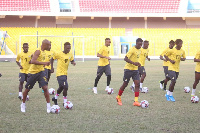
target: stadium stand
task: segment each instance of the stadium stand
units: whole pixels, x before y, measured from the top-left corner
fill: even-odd
[[[37,35],[38,30],[38,35],[55,36],[72,36],[72,32],[74,36],[84,36],[85,40],[85,56],[92,56],[96,55],[97,50],[101,47],[104,42],[105,37],[110,37],[112,42],[112,36],[125,36],[125,29],[123,28],[66,28],[27,28],[19,27],[21,28],[9,27],[4,27],[0,29],[8,32],[11,38],[7,38],[6,41],[7,46],[12,50],[15,55],[19,50],[19,35]],[[173,39],[174,40],[180,38],[183,40],[183,48],[186,52],[186,56],[193,56],[199,48],[199,41],[200,31],[195,29],[182,29],[158,28],[146,29],[143,28],[139,29],[133,29],[133,36],[138,36],[145,39],[150,41],[150,45],[149,47],[150,51],[149,56],[159,56],[162,50],[168,46],[168,42]],[[21,37],[21,43],[28,42],[30,46],[30,50],[36,49],[37,45],[37,38],[40,46],[42,41],[42,40],[46,38],[52,41],[52,48],[56,51],[61,49],[61,45],[68,40],[73,45],[73,41],[72,37],[36,37],[30,36],[32,37]],[[81,38],[74,38],[74,42],[76,49],[76,55],[82,55],[82,51],[83,49],[82,45],[83,43]],[[113,44],[111,44],[111,55],[114,55]],[[17,51],[16,48],[16,42],[17,44]]]
[[[80,11],[83,12],[103,12],[120,13],[177,13],[180,5],[180,0],[79,0]]]
[[[25,11],[40,12],[50,12],[50,4],[49,0],[1,0],[0,3],[0,11]]]
[[[169,46],[168,45],[170,40],[182,39],[183,41],[183,49],[185,50],[186,54],[186,56],[194,56],[199,48],[200,48],[199,45],[200,42],[199,38],[200,34],[200,31],[196,29],[181,29],[171,28],[164,29],[166,28],[160,29],[154,28],[152,29],[133,29],[133,36],[137,35],[150,41],[150,44],[149,48],[150,50],[149,55],[154,56],[154,55],[159,56],[163,50],[164,49]]]
[[[86,55],[91,56],[96,55],[97,50],[104,44],[105,40],[106,37],[110,37],[112,42],[112,36],[124,36],[125,34],[125,29],[123,28],[72,28],[28,28],[22,27],[18,28],[14,27],[2,27],[1,29],[7,32],[10,36],[10,38],[7,38],[6,41],[7,46],[12,50],[15,55],[19,50],[19,39],[20,35],[37,35],[37,31],[38,31],[38,35],[53,36],[72,36],[72,32],[74,36],[84,36],[85,42],[84,40],[85,45],[84,50],[85,51],[84,55]],[[73,38],[71,37],[41,37],[27,36],[21,38],[21,43],[28,42],[29,44],[30,51],[36,50],[37,46],[37,42],[38,42],[40,46],[43,39],[49,39],[52,43],[52,48],[54,51],[61,50],[61,44],[64,44],[64,42],[69,41],[72,45],[73,43]],[[78,38],[74,37],[74,42],[76,50],[76,55],[82,55],[83,45],[82,47],[83,43],[82,38]],[[114,55],[113,47],[111,42],[111,55]],[[17,47],[17,51],[16,48],[16,43],[18,44]]]

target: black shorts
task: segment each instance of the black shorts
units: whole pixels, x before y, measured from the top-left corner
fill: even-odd
[[[49,80],[51,75],[51,70],[50,69],[46,69],[46,67],[44,71],[45,71],[46,78]]]
[[[106,75],[106,76],[111,75],[111,70],[110,65],[105,65],[107,66],[98,66],[97,75],[98,76],[102,76],[104,72]]]
[[[57,79],[59,86],[60,87],[64,87],[64,85],[67,89],[68,87],[67,76],[65,75],[60,75],[62,76],[58,76]]]
[[[132,78],[134,82],[134,80],[140,80],[139,71],[138,70],[134,70],[124,69],[124,74],[123,81],[125,82],[129,82],[130,80],[130,78]]]
[[[170,80],[174,81],[175,83],[179,75],[179,72],[177,72],[169,70],[168,73]]]
[[[19,73],[19,80],[20,82],[27,81],[28,74],[23,73]]]
[[[200,72],[195,71],[195,73],[200,74]]]
[[[32,89],[37,81],[38,81],[39,85],[39,87],[42,87],[48,84],[45,74],[45,72],[43,71],[40,72],[35,74],[28,74],[28,78],[27,82],[25,86],[25,88],[30,89]]]
[[[169,78],[168,73],[168,66],[163,66],[164,71],[166,79],[168,76]]]
[[[140,66],[142,67],[138,67],[139,74],[142,75],[145,73],[146,73],[144,66]]]

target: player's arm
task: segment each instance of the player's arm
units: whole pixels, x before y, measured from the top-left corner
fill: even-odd
[[[97,57],[109,59],[108,60],[112,59],[110,57],[104,56],[98,53],[97,52]]]
[[[34,54],[31,54],[31,58],[32,60],[33,55]],[[31,64],[31,61],[30,59],[29,64]]]
[[[32,59],[31,60],[31,64],[40,65],[45,65],[49,66],[50,64],[50,62],[41,62],[37,61],[38,56],[39,58],[40,53],[39,49],[38,51],[37,49],[33,55]]]
[[[72,59],[71,63],[74,67],[76,64],[77,63],[73,60]]]
[[[124,61],[125,61],[136,66],[140,66],[139,67],[142,65],[138,62],[133,62],[129,59],[127,58],[129,57],[125,56]]]
[[[149,62],[150,60],[150,59],[147,55],[146,58]]]
[[[194,62],[200,62],[200,52],[197,52],[194,59]]]
[[[75,62],[73,54],[72,53],[70,60],[71,63],[74,67],[76,64],[76,62]]]
[[[200,59],[198,59],[194,58],[194,62],[200,62]]]
[[[20,63],[21,62],[16,61],[17,65],[21,68],[19,69],[23,69],[23,68]]]
[[[53,65],[54,61],[53,56],[50,60],[51,68],[51,73],[54,73],[54,69]]]
[[[185,58],[181,58],[181,61],[185,61],[187,59]]]
[[[164,61],[167,61],[165,58],[164,59],[162,55],[160,55],[160,59]]]
[[[173,65],[175,62],[175,61],[170,59],[167,55],[164,55],[164,57],[165,57],[167,61],[170,61]]]
[[[17,65],[21,68],[19,69],[23,69],[23,68],[20,63],[19,61],[20,59],[20,55],[18,53],[16,60]]]
[[[160,59],[164,61],[168,61],[164,58],[163,57],[166,52],[166,50],[164,50],[160,56]]]
[[[186,59],[185,51],[184,50],[182,57],[181,56],[181,61],[185,61]]]

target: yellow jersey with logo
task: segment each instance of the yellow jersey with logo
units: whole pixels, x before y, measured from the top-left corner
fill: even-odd
[[[146,58],[148,55],[149,49],[147,49],[141,48],[141,53],[139,59],[139,63],[140,63],[142,67],[143,65],[144,67]]]
[[[140,56],[141,50],[134,47],[132,47],[128,52],[126,55],[128,58],[129,59],[133,62],[139,62],[139,58]],[[125,69],[134,70],[138,70],[138,66],[136,66],[127,62],[124,68]]]
[[[58,53],[56,53],[53,55],[53,59],[56,60],[57,58],[57,68],[56,75],[57,77],[63,75],[67,75],[68,67],[70,62],[74,60],[73,54],[71,52],[66,54],[62,51]]]
[[[38,73],[42,71],[44,71],[44,65],[40,65],[32,64],[31,65],[29,69],[29,73],[31,74],[35,74]],[[40,47],[39,49],[36,49],[40,51],[40,55],[38,56],[37,61],[41,62],[45,62],[45,51],[42,51]]]
[[[106,46],[104,46],[97,52],[103,56],[109,57],[109,48]],[[105,66],[109,64],[109,60],[105,58],[99,58],[98,65],[99,66]]]
[[[20,69],[20,73],[23,73],[28,74],[31,63],[30,65],[29,63],[31,59],[32,52],[28,51],[27,53],[22,52],[17,55],[16,61],[19,62],[21,58],[21,65],[23,68],[24,69]]]
[[[167,50],[171,50],[169,47],[165,49],[161,54],[161,56],[163,56],[169,51]],[[169,61],[163,61],[163,66],[168,66],[169,65]]]
[[[196,65],[195,70],[196,72],[200,72],[200,62],[197,62]],[[200,59],[200,51],[198,51],[195,56],[195,59]]]
[[[168,55],[168,58],[176,62],[173,64],[170,62],[169,63],[168,70],[173,70],[171,71],[179,72],[180,63],[181,59],[181,57],[186,58],[185,53],[186,52],[182,49],[178,50],[175,48],[168,50],[166,54],[167,57]]]
[[[49,51],[45,50],[45,62],[50,62],[50,59],[53,57],[54,53],[53,51]],[[51,69],[51,65],[47,66],[44,67],[47,69]]]

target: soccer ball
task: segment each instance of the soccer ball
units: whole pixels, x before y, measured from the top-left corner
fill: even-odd
[[[191,102],[194,103],[198,103],[199,101],[199,97],[198,96],[195,96],[191,97]]]
[[[60,107],[57,105],[53,105],[51,108],[51,113],[57,114],[60,113]]]
[[[49,94],[52,95],[56,94],[55,93],[55,89],[51,88],[49,90]]]
[[[29,96],[27,94],[26,101],[29,101]],[[22,99],[23,101],[23,96]]]
[[[73,103],[69,101],[68,100],[65,104],[64,102],[64,108],[67,109],[72,109],[73,105]]]
[[[114,93],[113,88],[108,88],[107,92],[109,95]]]
[[[143,93],[147,93],[148,92],[148,88],[147,87],[143,87],[141,92]]]
[[[185,93],[189,93],[190,92],[190,88],[188,87],[184,87],[184,91]]]
[[[149,106],[149,104],[147,100],[143,100],[143,102],[142,100],[140,104],[142,108],[148,108]]]

